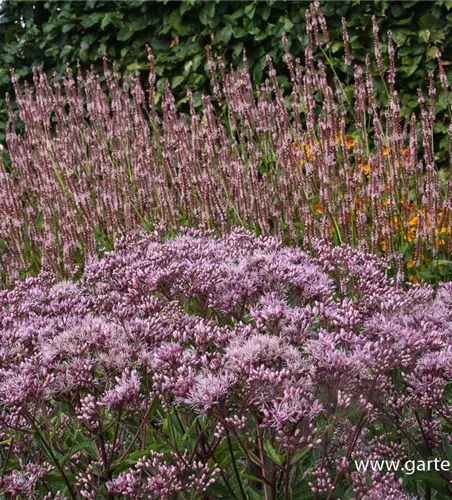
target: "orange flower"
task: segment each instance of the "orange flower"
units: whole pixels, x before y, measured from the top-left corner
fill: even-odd
[[[418,222],[418,217],[416,216],[414,217],[408,222],[409,226],[417,226]]]
[[[409,153],[409,148],[403,148],[401,151],[401,152],[403,156],[407,156]]]
[[[300,160],[299,165],[301,167],[305,166],[304,165],[304,161],[302,160]],[[296,172],[298,171],[298,166],[295,165],[293,168],[293,171]]]
[[[364,162],[366,163],[358,163],[357,166],[358,168],[363,169],[366,176],[369,176],[370,174],[370,166],[368,162]]]
[[[414,241],[415,237],[415,235],[416,231],[414,231],[410,230],[407,234],[407,240],[410,242]]]
[[[321,214],[322,214],[322,208],[320,204],[321,203],[317,203],[315,207],[315,212]]]
[[[389,148],[387,147],[385,147],[383,151],[383,156],[388,156],[390,152]]]
[[[366,203],[367,197],[361,197],[357,196],[355,199],[355,203],[358,210],[359,209],[363,206],[362,205]]]
[[[418,279],[412,275],[409,275],[408,278],[409,281],[413,283],[417,283],[416,284],[420,283],[419,279]]]
[[[386,241],[382,240],[380,243],[380,247],[383,252],[386,252],[387,248]]]
[[[349,135],[347,135],[345,136],[346,142],[346,149],[349,150],[353,149],[355,147],[356,143],[353,139],[353,137]]]
[[[412,259],[409,259],[407,262],[407,268],[411,268],[414,267],[415,263],[416,262]]]
[[[309,144],[305,144],[304,146],[305,153],[308,158],[308,159],[312,157],[311,153],[311,149]],[[293,146],[294,150],[301,150],[303,147],[303,146],[296,143],[292,143],[292,148]],[[304,163],[304,160],[300,160],[299,165],[299,166],[303,167]],[[298,171],[298,166],[294,166],[293,169],[294,173]]]

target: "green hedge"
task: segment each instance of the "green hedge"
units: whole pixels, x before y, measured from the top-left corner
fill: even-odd
[[[116,60],[120,71],[142,70],[145,79],[147,66],[145,44],[149,44],[154,50],[158,77],[158,91],[162,90],[165,78],[169,79],[177,100],[182,107],[186,101],[185,88],[187,84],[193,89],[198,105],[202,93],[209,91],[210,83],[206,65],[205,46],[210,43],[214,56],[221,55],[228,63],[239,64],[242,50],[246,46],[249,66],[257,82],[266,76],[265,54],[271,54],[278,70],[285,72],[281,34],[287,32],[293,54],[302,56],[306,39],[304,13],[310,2],[256,1],[252,2],[222,1],[151,2],[142,0],[126,1],[47,2],[29,1],[3,1],[0,8],[0,142],[4,139],[6,119],[5,92],[12,92],[8,69],[14,67],[20,82],[32,79],[32,67],[43,66],[47,74],[63,74],[66,61],[73,66],[78,58],[86,69],[91,63],[100,68],[102,55],[107,52],[109,60]],[[405,115],[417,106],[416,88],[427,81],[428,72],[436,68],[435,53],[440,49],[446,62],[452,40],[452,1],[427,2],[411,1],[394,2],[384,1],[321,2],[332,36],[332,59],[345,84],[350,80],[352,68],[344,75],[341,16],[346,16],[351,40],[352,61],[363,63],[366,52],[373,50],[371,18],[375,14],[380,25],[382,40],[386,40],[386,30],[391,27],[398,50],[398,85],[404,89],[402,105]],[[446,126],[440,120],[445,101],[438,99],[438,127]]]

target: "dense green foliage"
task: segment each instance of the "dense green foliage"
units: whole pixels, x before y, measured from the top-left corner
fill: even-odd
[[[284,64],[281,34],[287,31],[292,54],[302,56],[306,39],[304,13],[310,2],[255,1],[251,2],[200,2],[196,1],[170,2],[127,1],[43,2],[31,0],[3,2],[0,7],[0,129],[0,141],[3,141],[6,118],[5,92],[12,92],[8,70],[13,66],[20,81],[32,80],[32,67],[43,66],[47,74],[64,72],[66,61],[73,66],[78,58],[85,69],[92,63],[101,65],[101,57],[105,52],[110,60],[117,59],[119,71],[147,70],[145,44],[149,44],[155,52],[159,91],[167,77],[180,105],[186,103],[185,88],[187,84],[195,91],[195,102],[199,103],[201,94],[209,90],[209,78],[206,69],[205,44],[211,44],[214,56],[221,55],[227,62],[237,64],[240,60],[243,47],[247,49],[248,63],[255,81],[260,81],[266,72],[265,54],[271,54],[278,70]],[[355,61],[362,64],[366,53],[372,50],[371,17],[376,15],[384,43],[386,29],[391,28],[398,47],[398,83],[404,90],[403,108],[406,115],[417,106],[416,89],[427,80],[428,72],[436,68],[435,53],[441,49],[447,64],[447,53],[452,41],[452,2],[443,1],[429,2],[410,1],[396,2],[380,1],[372,2],[321,2],[334,42],[330,53],[342,81],[349,81],[342,62],[343,48],[341,41],[341,16],[347,16],[352,53]],[[440,96],[437,105],[440,117],[445,105]],[[348,77],[354,69],[348,68]],[[440,119],[437,126],[442,127]]]

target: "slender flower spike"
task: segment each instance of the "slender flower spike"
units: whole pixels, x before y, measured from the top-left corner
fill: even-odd
[[[260,234],[274,235],[308,250],[319,237],[335,243],[345,242],[380,253],[378,241],[386,242],[394,273],[398,267],[407,242],[414,245],[414,235],[406,230],[413,211],[400,203],[405,198],[418,208],[427,204],[426,234],[416,238],[417,255],[431,271],[433,259],[448,261],[452,240],[449,230],[452,182],[437,172],[435,144],[443,144],[441,128],[436,126],[437,90],[434,74],[429,76],[428,103],[420,90],[420,109],[408,122],[403,119],[400,103],[407,99],[402,90],[396,90],[396,59],[392,33],[388,32],[389,69],[384,67],[383,49],[376,18],[372,20],[376,64],[385,89],[388,82],[389,101],[385,107],[377,97],[381,85],[375,85],[371,56],[367,54],[365,68],[354,63],[352,79],[353,97],[339,81],[329,56],[331,41],[320,2],[312,3],[306,13],[306,42],[304,66],[290,52],[290,37],[283,33],[282,40],[291,84],[282,87],[271,57],[267,55],[269,80],[253,83],[244,50],[242,68],[227,67],[207,46],[207,61],[212,83],[212,95],[196,96],[187,88],[189,118],[179,111],[169,84],[158,82],[153,52],[148,46],[149,88],[147,95],[137,74],[121,78],[115,65],[103,58],[104,79],[90,70],[84,77],[79,64],[75,76],[68,65],[64,78],[49,80],[42,70],[34,70],[32,84],[22,89],[15,72],[10,72],[19,114],[17,119],[7,98],[9,123],[6,135],[8,166],[0,153],[0,274],[2,289],[12,285],[16,279],[27,274],[37,275],[42,268],[65,280],[81,274],[84,267],[109,248],[118,237],[163,225],[170,230],[179,226],[210,227],[225,235],[233,226],[252,227]],[[345,66],[351,66],[350,39],[345,19],[341,19]],[[438,75],[447,102],[449,89],[444,63],[438,54]],[[156,102],[157,85],[161,91],[160,113]],[[401,215],[402,225],[395,225],[395,215]],[[359,208],[352,205],[356,197],[361,199]],[[220,105],[230,113],[218,113]]]
[[[351,65],[350,52],[349,35],[347,29],[346,19],[343,16],[341,19],[342,24],[342,28],[344,47],[344,62],[346,66],[350,66]]]

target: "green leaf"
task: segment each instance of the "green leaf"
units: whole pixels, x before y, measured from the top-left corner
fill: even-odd
[[[294,26],[293,22],[288,18],[284,18],[283,30],[286,32],[289,32]]]
[[[111,22],[112,22],[110,14],[106,14],[103,18],[100,26],[103,31]]]
[[[60,485],[62,485],[66,484],[64,479],[60,472],[56,469],[54,469],[46,474],[44,477],[46,481],[50,484],[56,483]],[[67,473],[67,471],[65,471],[66,477],[71,484],[75,483],[75,476]]]
[[[452,447],[450,444],[447,436],[443,436],[443,446],[445,453],[446,456],[449,462],[452,464]]]
[[[253,70],[253,79],[255,83],[259,83],[262,82],[263,72],[262,62],[258,62],[254,65]]]
[[[418,35],[421,42],[426,43],[429,41],[431,35],[431,31],[427,29],[422,29],[424,30],[420,30]]]
[[[248,455],[252,462],[259,466],[261,466],[261,462],[259,458],[254,453],[249,450],[248,451]]]
[[[83,439],[80,443],[77,444],[68,451],[59,461],[60,467],[64,467],[67,461],[76,453],[81,450],[89,451],[87,452],[92,458],[96,457],[96,451],[93,442],[87,439]]]
[[[183,25],[182,20],[182,16],[179,10],[178,9],[174,9],[172,13],[170,15],[168,19],[169,24],[173,27],[176,32],[181,35],[185,35],[190,31],[187,27]]]
[[[431,471],[417,471],[408,476],[408,481],[414,480],[417,481],[421,481],[432,487],[432,488],[441,493],[450,494],[449,488],[448,490],[446,480],[441,477],[438,473]]]
[[[63,49],[60,53],[60,56],[63,61],[67,56],[73,52],[74,48],[72,45],[65,45]]]
[[[232,28],[229,24],[223,28],[215,35],[215,39],[217,42],[221,42],[227,44],[229,41],[232,35]]]
[[[224,440],[219,444],[215,453],[216,459],[220,468],[223,469],[227,467],[230,463],[231,461],[231,456],[229,451],[228,444],[226,440]],[[234,455],[235,457],[235,452]]]
[[[114,471],[116,475],[117,474],[135,465],[139,459],[146,455],[150,453],[151,449],[146,449],[144,450],[138,450],[134,452],[128,454],[126,459],[121,460],[117,460],[112,463],[111,467]]]
[[[244,46],[243,42],[239,42],[233,46],[233,53],[235,57],[237,57],[242,53],[243,47]]]
[[[149,24],[147,19],[134,19],[129,25],[130,30],[134,32],[137,32],[142,30],[146,28]]]
[[[126,41],[130,39],[134,34],[134,32],[130,30],[129,26],[127,26],[123,28],[118,32],[117,39],[120,41]]]
[[[439,50],[437,46],[431,46],[427,51],[427,59],[436,59],[436,55],[439,51]]]
[[[291,464],[294,464],[300,461],[304,456],[308,454],[310,450],[307,447],[306,449],[302,451],[295,454],[291,459]]]
[[[103,31],[107,26],[111,24],[117,28],[122,28],[122,19],[118,13],[114,12],[111,12],[104,14],[100,26]]]
[[[260,31],[254,38],[255,41],[260,41],[264,40],[269,37],[265,31]]]
[[[247,487],[246,488],[246,494],[249,500],[262,500],[262,495],[249,486]]]
[[[97,13],[86,16],[85,16],[85,17],[82,21],[82,25],[85,29],[91,27],[100,22],[103,18],[103,14]]]
[[[2,24],[6,24],[10,22],[14,22],[14,19],[15,18],[4,15],[1,17],[0,18],[0,25]]]
[[[344,44],[341,42],[333,42],[332,45],[332,53],[335,53],[342,48]]]
[[[247,30],[239,26],[235,26],[233,29],[233,33],[235,38],[242,38],[247,36],[248,34]]]
[[[131,64],[126,67],[127,71],[133,72],[137,71],[144,70],[148,69],[148,64],[143,62],[144,63],[138,63],[136,62]]]
[[[415,5],[421,1],[422,0],[405,0],[403,3],[403,7],[406,9],[408,9],[414,5]]]
[[[210,493],[210,497],[214,492],[213,498],[224,499],[230,498],[231,494],[231,493],[227,487],[221,482],[217,480],[214,484],[210,486],[208,492]]]
[[[95,55],[97,56],[95,57],[103,57],[103,56],[107,51],[107,47],[105,43],[101,43],[98,47],[97,51]]]
[[[239,8],[241,9],[236,10],[231,16],[234,20],[242,18],[244,14],[244,12],[243,8]]]
[[[404,44],[407,38],[407,37],[410,33],[410,31],[406,29],[396,29],[392,31],[393,39],[397,46],[400,46]]]
[[[97,40],[98,36],[97,34],[91,34],[84,36],[80,45],[86,47],[87,49]]]
[[[278,455],[276,451],[268,440],[264,440],[264,449],[270,458],[277,464],[281,467],[283,466],[284,460],[282,456]]]
[[[437,19],[431,14],[425,14],[420,18],[419,22],[419,26],[423,29],[430,29],[437,28],[439,23]]]
[[[75,25],[76,24],[67,24],[62,27],[62,32],[65,33],[69,32]]]
[[[397,3],[393,3],[391,6],[391,14],[395,17],[399,17],[403,12],[403,7]]]
[[[174,89],[176,88],[184,81],[185,77],[186,76],[180,75],[178,75],[173,78],[171,82],[171,88]]]
[[[425,49],[425,48],[422,44],[415,42],[414,43],[412,39],[410,39],[411,45],[406,44],[398,50],[398,55],[401,57],[407,56],[412,56],[422,54],[423,56]]]
[[[145,3],[147,1],[145,0],[123,0],[124,3],[130,7],[139,7]]]
[[[250,4],[249,4],[245,7],[244,12],[247,17],[251,19],[253,18],[256,10],[256,3],[254,2]]]
[[[264,21],[268,21],[269,15],[270,17],[271,7],[267,4],[262,2],[262,3],[259,4],[259,11],[261,16]]]
[[[441,259],[433,262],[439,266],[452,266],[452,261]],[[452,464],[452,461],[451,462]]]
[[[443,42],[445,39],[446,35],[445,31],[433,31],[431,34],[431,41],[436,43],[439,42]]]
[[[297,484],[296,484],[292,486],[291,490],[290,499],[293,500],[311,500],[313,497],[313,493],[306,481],[298,482]]]
[[[213,19],[215,14],[215,2],[211,1],[212,2],[206,2],[203,7],[200,13],[199,19],[203,25],[209,25]]]
[[[253,482],[257,482],[260,483],[265,484],[265,481],[262,479],[256,476],[247,474],[244,474],[243,477]]]

